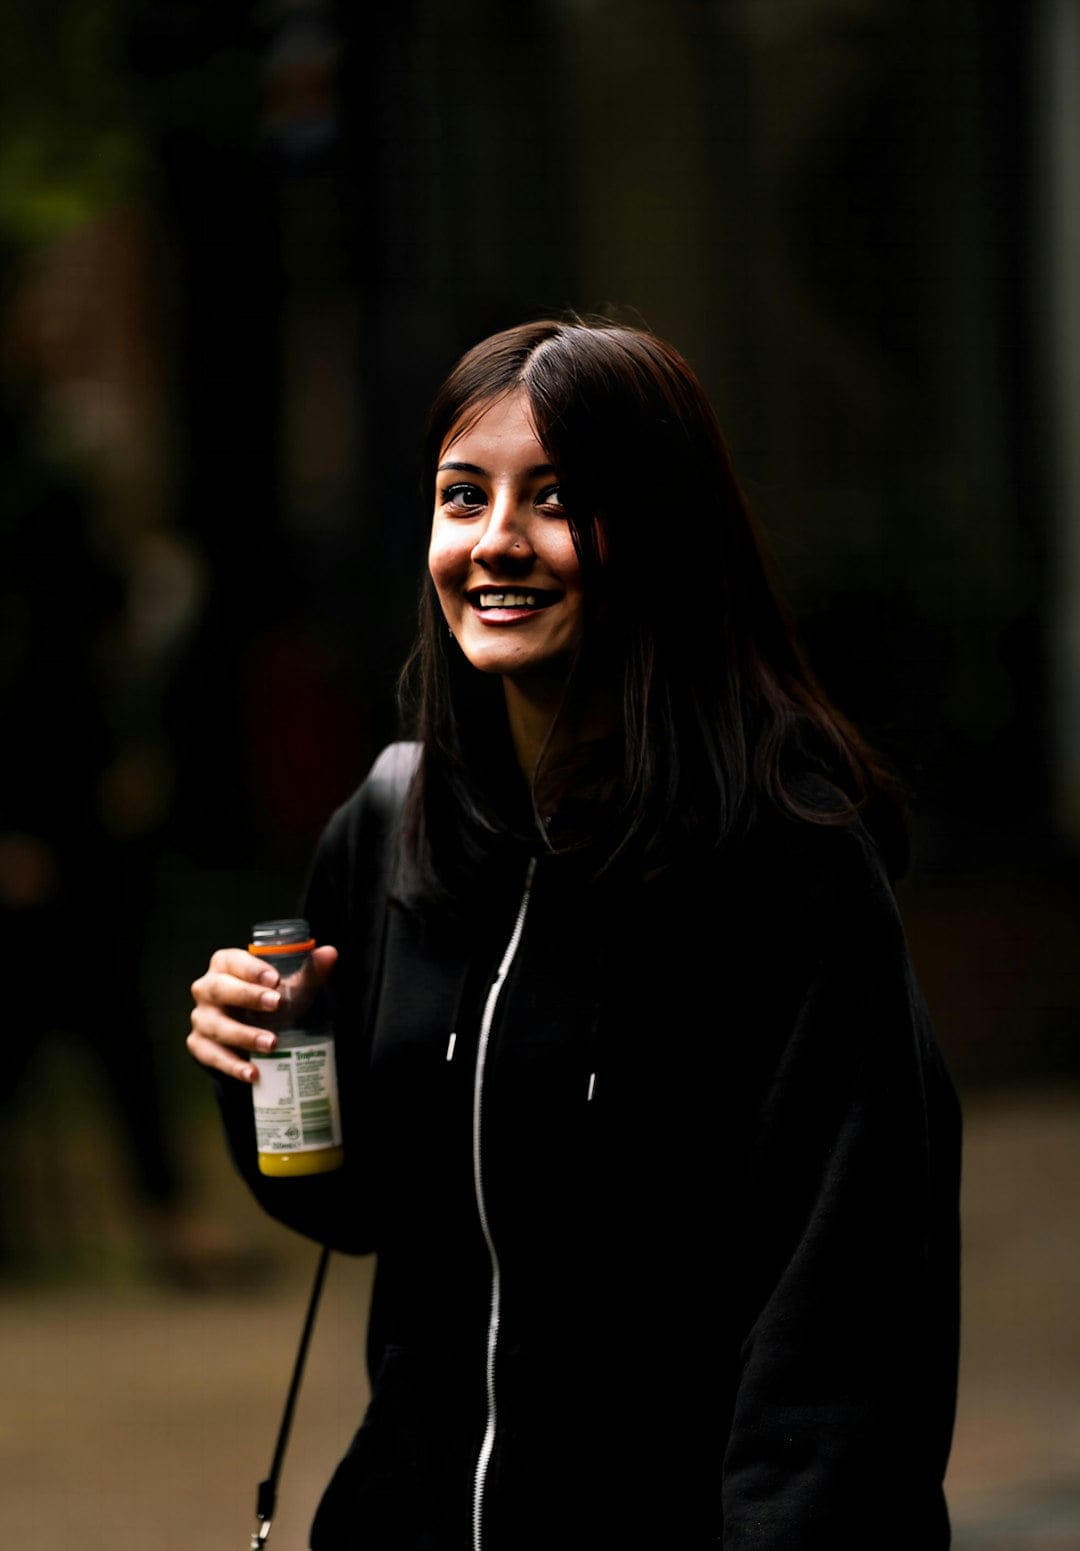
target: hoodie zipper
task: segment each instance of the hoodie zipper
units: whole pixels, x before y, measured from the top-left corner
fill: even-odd
[[[481,1530],[483,1503],[487,1473],[495,1441],[497,1419],[495,1385],[495,1363],[499,1329],[501,1284],[499,1260],[491,1232],[483,1189],[481,1150],[482,1134],[482,1104],[486,1060],[489,1038],[500,993],[520,943],[531,893],[536,866],[536,857],[530,859],[512,933],[486,997],[483,1009],[477,1046],[473,1104],[473,1163],[474,1187],[480,1223],[489,1254],[492,1275],[486,1365],[487,1423],[476,1466],[473,1499],[473,1551],[481,1551]]]

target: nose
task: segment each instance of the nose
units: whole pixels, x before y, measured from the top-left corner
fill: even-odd
[[[486,522],[472,549],[471,558],[478,565],[489,571],[498,572],[526,571],[532,565],[535,554],[529,535],[528,510],[527,504],[519,502],[512,492],[497,493],[491,504]]]

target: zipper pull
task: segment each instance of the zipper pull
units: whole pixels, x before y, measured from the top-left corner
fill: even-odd
[[[590,1072],[586,1103],[592,1102],[594,1092],[596,1077],[596,1071]]]
[[[450,1034],[445,1059],[449,1063],[453,1058],[457,1037],[456,1031],[452,1031]]]

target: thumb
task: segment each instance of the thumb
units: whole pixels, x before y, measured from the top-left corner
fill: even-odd
[[[314,988],[321,988],[327,981],[338,959],[339,955],[337,948],[331,945],[321,945],[312,951],[309,961]]]

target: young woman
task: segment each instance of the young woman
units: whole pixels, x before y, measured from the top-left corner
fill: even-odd
[[[367,1348],[373,1399],[311,1532],[315,1550],[499,1551],[632,1545],[760,1551],[944,1548],[950,1539],[942,1486],[956,1383],[958,1111],[911,968],[889,880],[902,856],[902,826],[889,782],[812,677],[772,587],[712,411],[688,364],[667,344],[639,330],[574,321],[532,323],[489,338],[463,357],[436,397],[428,432],[433,514],[427,587],[408,681],[415,687],[418,743],[394,746],[326,828],[304,904],[320,942],[317,967],[334,994],[348,1145],[345,1169],[313,1179],[267,1180],[254,1170],[249,1053],[273,1043],[246,1019],[277,1004],[274,972],[239,949],[220,950],[195,986],[190,1052],[215,1072],[234,1160],[268,1211],[313,1238],[379,1257]],[[409,786],[400,820],[392,793]]]

